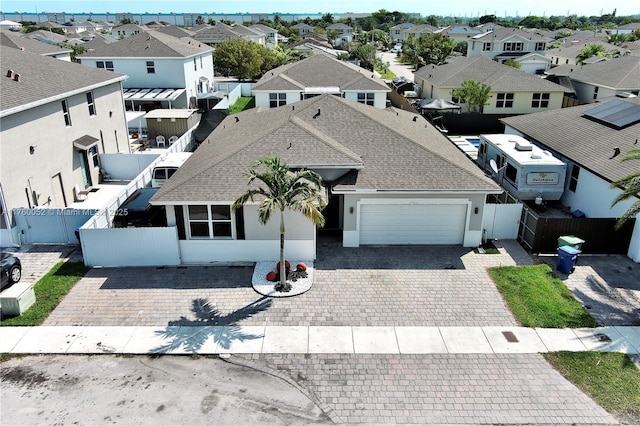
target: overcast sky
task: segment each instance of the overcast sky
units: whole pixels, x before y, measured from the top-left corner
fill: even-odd
[[[0,4],[2,12],[55,12],[76,13],[85,12],[102,13],[106,12],[159,13],[181,12],[196,13],[203,12],[234,13],[239,12],[322,13],[371,12],[383,9],[390,11],[415,12],[426,16],[432,14],[442,16],[481,16],[487,14],[495,14],[499,17],[510,16],[526,16],[530,14],[540,16],[576,14],[580,16],[589,16],[610,13],[617,8],[617,16],[640,14],[640,3],[635,0],[496,0],[489,1],[471,0],[394,0],[324,0],[320,1],[286,0],[230,0],[222,1],[200,0],[183,1],[177,0],[159,0],[59,1],[47,0],[17,1],[3,0]]]

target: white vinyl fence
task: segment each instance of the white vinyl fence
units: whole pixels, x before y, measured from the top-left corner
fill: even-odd
[[[141,227],[139,228],[80,229],[80,237],[84,261],[87,266],[121,267],[130,266],[167,266],[180,264],[180,257],[178,245],[177,227]]]
[[[67,208],[63,209],[35,208],[17,208],[12,210],[16,225],[14,231],[18,237],[13,240],[21,244],[79,244],[74,231],[79,228],[98,211],[94,209],[77,209]]]
[[[101,169],[109,176],[104,180],[119,181],[129,181],[134,179],[161,155],[157,154],[133,154],[113,153],[111,154],[99,154],[100,163]]]

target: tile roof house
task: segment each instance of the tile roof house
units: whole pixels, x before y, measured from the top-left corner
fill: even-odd
[[[452,90],[460,88],[465,80],[473,80],[491,86],[489,103],[483,107],[483,114],[523,114],[561,108],[566,88],[515,68],[498,63],[480,56],[451,58],[448,63],[438,66],[428,65],[417,70],[414,74],[414,81],[421,89],[419,95],[423,98],[439,98],[457,101],[451,94]]]
[[[613,200],[620,194],[619,188],[611,188],[610,183],[639,170],[635,161],[621,162],[620,159],[627,155],[629,149],[638,147],[637,143],[640,132],[640,97],[630,99],[613,99],[597,104],[587,104],[559,110],[506,118],[501,120],[506,126],[505,133],[521,135],[542,148],[550,151],[568,165],[566,188],[561,200],[562,205],[570,207],[571,211],[579,210],[592,218],[619,218],[634,201],[622,202],[611,208]],[[627,256],[640,263],[640,220],[636,220]],[[629,120],[623,122],[617,121],[616,115],[598,113],[596,108],[614,108]]]
[[[502,27],[491,30],[486,29],[482,32],[469,38],[466,57],[475,57],[480,56],[503,63],[510,59],[514,60],[520,63],[520,69],[531,74],[540,74],[549,68],[550,64],[550,59],[545,56],[546,46],[552,40],[529,31],[525,31],[514,28],[506,28]]]
[[[178,38],[156,31],[146,31],[104,46],[77,56],[82,64],[90,67],[106,69],[129,75],[122,87],[129,89],[140,89],[138,93],[129,92],[126,98],[127,108],[138,108],[144,105],[145,109],[176,107],[185,108],[192,103],[199,94],[207,93],[213,89],[213,67],[212,48],[204,43],[188,38]]]
[[[65,208],[75,201],[75,188],[88,189],[99,182],[98,154],[104,153],[129,152],[128,135],[122,95],[122,84],[126,75],[86,67],[76,63],[56,60],[32,52],[1,46],[2,74],[0,78],[0,138],[2,142],[2,154],[0,158],[0,201],[3,225],[10,226],[0,226],[0,237],[3,246],[11,245],[11,211],[15,208],[40,206],[54,208]]]
[[[502,193],[501,189],[459,150],[420,116],[401,110],[372,108],[331,95],[322,95],[290,106],[273,109],[254,108],[226,118],[151,199],[152,205],[166,205],[168,225],[177,227],[182,263],[275,260],[278,256],[279,233],[277,220],[263,226],[257,223],[257,204],[246,204],[242,210],[232,212],[229,205],[247,189],[244,172],[253,160],[275,155],[292,167],[304,167],[316,171],[323,177],[329,205],[325,211],[327,226],[342,232],[344,247],[372,244],[457,244],[476,247],[482,240],[483,216],[487,194]],[[298,213],[287,213],[287,256],[305,259],[315,259],[316,227]]]
[[[589,103],[597,102],[610,97],[636,95],[640,94],[640,57],[631,55],[581,66],[571,66],[567,65],[549,70],[548,74],[569,76],[580,102]]]
[[[347,62],[332,58],[324,54],[318,54],[294,63],[284,65],[267,72],[264,76],[257,81],[253,88],[256,106],[271,108],[290,104],[311,97],[326,93],[334,94],[355,101],[379,108],[386,108],[386,95],[391,89],[381,80],[375,77],[371,72]]]
[[[0,45],[16,49],[23,50],[49,57],[67,61],[70,62],[72,50],[67,48],[63,48],[53,44],[45,43],[29,38],[22,36],[8,33],[4,32],[0,32]]]

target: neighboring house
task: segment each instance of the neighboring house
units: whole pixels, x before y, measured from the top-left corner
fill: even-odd
[[[571,66],[567,65],[550,70],[549,74],[557,76],[565,76],[569,78],[575,90],[578,100],[583,103],[591,103],[616,96],[640,95],[640,56],[625,56],[582,66]]]
[[[63,48],[53,44],[45,43],[29,38],[4,32],[0,32],[0,45],[7,47],[27,51],[45,56],[70,62],[72,50],[67,48]]]
[[[267,42],[273,46],[278,46],[279,36],[278,31],[266,25],[262,24],[255,24],[248,27],[254,31],[260,32],[264,34]]]
[[[87,52],[92,51],[110,44],[117,42],[116,40],[109,36],[105,36],[99,33],[96,37],[89,41],[83,42],[82,46]]]
[[[579,210],[589,218],[619,218],[635,200],[624,201],[612,207],[613,200],[621,193],[620,189],[610,187],[611,183],[638,170],[637,161],[620,162],[631,148],[635,148],[640,132],[640,98],[615,99],[595,105],[582,105],[551,112],[546,112],[502,119],[506,127],[504,133],[519,134],[542,148],[550,151],[568,165],[567,170],[566,188],[560,202],[572,211]],[[640,221],[637,217],[627,256],[640,263]],[[621,114],[616,116],[604,113],[597,108],[613,108]],[[627,117],[626,122],[616,120]]]
[[[203,43],[214,46],[224,41],[232,39],[241,39],[255,42],[262,45],[266,45],[266,37],[264,33],[252,30],[242,25],[236,25],[232,26],[219,22],[214,25],[208,25],[195,32],[192,38]]]
[[[214,74],[212,53],[213,49],[207,45],[189,38],[178,38],[155,31],[147,31],[85,53],[78,56],[82,64],[90,67],[110,70],[129,75],[122,87],[129,89],[141,89],[139,93],[129,93],[125,100],[128,108],[141,106],[148,110],[161,107],[166,108],[172,107],[185,108],[193,103],[198,94],[212,92]]]
[[[461,101],[452,96],[452,91],[461,88],[464,80],[472,80],[489,85],[491,89],[488,104],[483,107],[483,114],[524,114],[561,108],[566,88],[515,68],[485,58],[481,56],[471,58],[467,57],[450,58],[447,64],[437,66],[429,65],[421,68],[414,73],[414,82],[421,88],[419,94],[421,98],[441,98],[456,102]],[[468,110],[468,105],[462,104],[463,110]]]
[[[635,31],[640,30],[640,22],[631,22],[633,23],[629,23],[622,25],[621,25],[613,29],[605,29],[606,33],[611,35],[612,34],[620,34],[627,35],[632,33]]]
[[[290,29],[296,31],[302,38],[305,34],[314,32],[314,27],[305,23],[298,23],[290,27]]]
[[[450,37],[457,43],[465,41],[469,42],[469,39],[472,37],[482,33],[482,31],[478,29],[473,28],[467,25],[452,25],[441,29],[435,30],[434,33],[439,34]]]
[[[79,195],[74,189],[86,190],[99,183],[99,153],[129,152],[128,135],[122,96],[122,84],[126,75],[86,67],[75,63],[53,60],[36,53],[0,46],[3,70],[0,80],[0,137],[2,145],[2,154],[0,158],[0,203],[6,215],[0,220],[11,222],[10,211],[20,207],[37,207],[64,208],[73,203]]]
[[[56,45],[63,45],[67,39],[67,37],[63,35],[58,34],[51,31],[42,30],[38,30],[30,33],[24,34],[25,37],[44,43]]]
[[[257,211],[259,199],[235,211],[231,211],[231,203],[247,190],[247,178],[243,173],[255,159],[276,155],[291,167],[312,169],[321,175],[326,189],[328,205],[324,211],[326,228],[342,232],[344,246],[351,247],[376,244],[452,244],[473,247],[482,243],[483,217],[487,195],[502,193],[501,189],[459,150],[420,116],[403,110],[372,108],[331,95],[323,95],[286,107],[272,109],[254,108],[226,118],[151,199],[151,204],[166,206],[168,226],[176,226],[181,263],[207,263],[219,261],[253,261],[278,259],[279,223],[276,217],[266,225],[259,224]],[[286,257],[297,259],[314,259],[316,255],[316,227],[299,213],[286,212]]]
[[[16,22],[8,20],[3,20],[1,21],[0,22],[0,30],[2,30],[21,31],[23,26],[21,23]]]
[[[332,47],[329,42],[310,41],[306,39],[287,45],[287,49],[297,53],[306,57],[317,54],[324,54],[336,58],[341,55],[348,55],[349,51],[341,50]]]
[[[112,37],[117,38],[115,39],[120,39],[132,36],[146,31],[147,29],[146,27],[130,23],[132,24],[126,24],[114,27],[111,30]]]
[[[472,37],[468,40],[467,57],[476,57],[480,56],[502,63],[510,59],[520,63],[520,69],[531,74],[540,74],[549,69],[551,59],[545,56],[546,46],[552,40],[534,33],[513,28],[496,28],[492,31],[485,27],[483,32]]]
[[[328,34],[330,32],[337,32],[337,37],[333,41],[334,46],[341,46],[344,41],[349,43],[353,41],[353,28],[348,25],[341,23],[334,23],[336,24],[329,25],[326,29]]]
[[[371,72],[344,61],[338,60],[323,54],[318,54],[294,63],[284,65],[267,72],[263,77],[258,80],[253,88],[256,107],[273,108],[294,103],[304,99],[324,94],[331,94],[379,108],[385,108],[387,95],[391,90],[382,80],[375,77]]]
[[[173,36],[179,38],[188,37],[193,38],[194,32],[174,25],[170,25],[166,26],[159,26],[154,30],[161,33]]]
[[[576,58],[581,50],[593,44],[602,46],[607,52],[612,51],[616,51],[623,55],[629,54],[631,50],[624,47],[617,46],[598,39],[594,39],[590,42],[566,43],[557,48],[547,50],[546,56],[551,59],[551,66],[568,65],[576,65]]]

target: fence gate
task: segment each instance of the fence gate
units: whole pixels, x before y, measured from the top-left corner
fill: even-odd
[[[25,208],[15,208],[13,212],[20,244],[27,244],[47,243],[52,244],[79,244],[74,231],[81,226],[94,215],[97,210],[93,209],[58,209],[36,208],[29,209]]]

